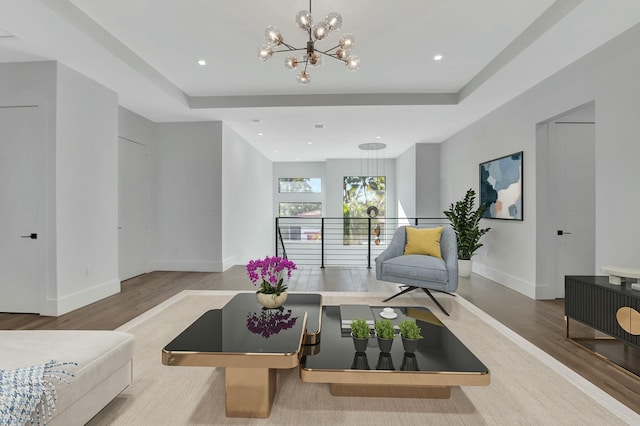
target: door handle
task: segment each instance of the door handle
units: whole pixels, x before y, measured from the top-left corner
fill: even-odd
[[[32,233],[29,235],[23,235],[19,238],[26,238],[33,239],[37,239],[37,233]]]
[[[557,233],[558,236],[566,235],[570,235],[572,233],[570,232],[566,232],[562,230],[558,230]]]

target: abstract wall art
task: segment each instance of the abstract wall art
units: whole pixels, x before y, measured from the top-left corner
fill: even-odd
[[[480,190],[480,203],[489,205],[482,217],[494,219],[517,220],[523,220],[523,194],[522,190],[523,186],[523,151],[515,153],[479,164]]]

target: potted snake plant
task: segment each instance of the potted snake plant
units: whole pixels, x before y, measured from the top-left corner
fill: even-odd
[[[452,227],[456,234],[458,257],[458,266],[459,276],[468,277],[471,271],[471,258],[482,245],[479,241],[482,236],[488,232],[491,228],[479,228],[479,222],[489,205],[483,203],[474,211],[474,207],[476,194],[474,190],[470,188],[466,193],[463,199],[451,204],[449,209],[443,212],[445,216],[449,219]]]

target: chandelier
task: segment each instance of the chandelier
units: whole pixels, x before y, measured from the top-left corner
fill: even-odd
[[[325,50],[316,48],[316,43],[326,39],[332,31],[340,30],[342,23],[342,16],[336,12],[331,12],[321,21],[314,24],[311,12],[311,0],[309,0],[309,11],[302,10],[297,13],[295,20],[297,26],[308,34],[308,40],[305,47],[297,48],[285,42],[281,32],[274,26],[268,26],[265,31],[266,44],[261,47],[258,52],[259,59],[266,62],[276,53],[283,52],[295,52],[300,51],[304,52],[300,57],[292,55],[286,57],[284,63],[285,67],[290,70],[296,70],[304,64],[304,68],[297,74],[297,81],[302,84],[308,84],[311,76],[307,70],[309,65],[316,67],[321,65],[323,55],[344,62],[348,70],[355,71],[359,66],[359,57],[350,54],[351,49],[355,44],[355,39],[352,34],[346,33],[341,36],[337,45]]]

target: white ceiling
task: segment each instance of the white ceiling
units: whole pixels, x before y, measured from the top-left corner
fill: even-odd
[[[310,69],[312,82],[304,87],[296,82],[295,73],[283,68],[285,53],[276,54],[267,64],[258,60],[256,53],[262,43],[265,26],[277,25],[287,42],[301,48],[306,41],[304,33],[294,25],[296,11],[308,8],[308,0],[0,0],[0,62],[57,60],[118,92],[121,105],[155,122],[222,120],[273,161],[320,161],[329,158],[362,158],[357,145],[370,142],[386,142],[385,156],[392,159],[419,141],[438,143],[624,31],[640,21],[640,0],[398,0],[394,2],[378,0],[314,0],[312,11],[316,21],[334,9],[343,16],[343,28],[316,46],[327,49],[335,45],[340,34],[350,32],[357,38],[353,52],[361,58],[360,70],[349,72],[341,62],[325,57],[323,67]],[[206,59],[208,66],[198,66],[197,59]],[[441,62],[433,61],[434,54],[443,54]],[[315,129],[314,124],[324,124],[324,129]]]

